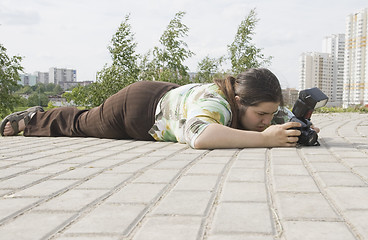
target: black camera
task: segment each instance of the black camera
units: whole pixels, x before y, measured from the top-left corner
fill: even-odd
[[[315,87],[315,88],[306,89],[299,92],[299,97],[295,103],[293,107],[292,112],[295,116],[290,119],[291,122],[299,122],[301,125],[301,127],[293,128],[301,131],[301,135],[299,137],[298,144],[308,146],[317,146],[319,145],[317,133],[311,127],[312,123],[310,122],[311,116],[315,108],[317,108],[325,106],[329,98],[319,89]]]

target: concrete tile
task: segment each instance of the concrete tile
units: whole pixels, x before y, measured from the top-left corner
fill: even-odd
[[[211,174],[216,175],[220,174],[223,170],[225,166],[224,164],[204,164],[198,163],[190,168],[187,172],[187,174],[199,174],[206,175]]]
[[[329,195],[337,204],[339,208],[343,210],[364,209],[368,209],[368,201],[365,200],[368,199],[368,187],[330,187],[326,189],[326,190]]]
[[[238,234],[226,233],[228,234],[223,234],[209,235],[207,238],[207,240],[274,240],[274,238],[272,235],[256,234],[258,235],[244,234]]]
[[[21,216],[17,218],[13,221],[0,227],[0,235],[2,239],[15,239],[19,240],[34,239],[47,239],[48,234],[55,229],[60,225],[68,220],[72,215],[72,213],[34,213],[30,212]]]
[[[23,174],[0,182],[0,189],[18,189],[36,182],[41,180],[42,179],[47,177],[49,175],[45,174],[33,174],[25,173],[27,174]]]
[[[139,240],[158,239],[156,240],[170,239],[181,240],[196,239],[200,229],[202,219],[201,217],[185,216],[157,216],[153,217],[149,217],[146,222],[145,221],[134,237],[135,240]]]
[[[273,230],[270,213],[267,203],[251,203],[228,202],[224,203],[220,203],[217,208],[212,224],[210,233],[215,234],[227,232],[238,233],[251,233],[272,234]]]
[[[309,174],[308,170],[302,165],[274,165],[272,168],[273,174],[276,175],[301,175],[308,176]]]
[[[208,206],[211,202],[211,196],[212,196],[211,192],[203,191],[172,191],[160,201],[158,206],[154,210],[152,213],[154,215],[194,215],[203,216],[206,212]]]
[[[64,211],[78,211],[86,206],[96,200],[103,195],[108,192],[105,190],[83,190],[73,189],[65,193],[55,197],[48,201],[43,203],[34,209],[37,210],[43,210]]]
[[[232,168],[249,168],[264,169],[265,167],[265,162],[261,161],[245,160],[240,160],[238,159],[233,163]]]
[[[335,222],[313,221],[286,221],[288,222],[283,222],[285,238],[289,240],[314,240],[318,239],[329,240],[354,240],[356,239],[349,230],[344,223],[340,222]]]
[[[322,182],[325,187],[342,186],[349,186],[362,187],[366,186],[366,183],[362,181],[359,177],[354,174],[350,172],[319,172],[318,175],[322,180]]]
[[[133,181],[135,183],[168,183],[174,180],[174,178],[178,175],[179,171],[180,170],[174,169],[149,169],[146,171],[140,176]]]
[[[0,220],[5,218],[20,211],[21,210],[32,206],[37,202],[40,200],[36,198],[0,198]]]
[[[319,192],[319,190],[314,181],[310,176],[273,176],[274,180],[274,188],[276,192]]]
[[[363,239],[368,239],[368,210],[351,210],[353,211],[348,211],[344,212],[344,215],[347,219],[356,229],[356,230],[362,238]]]
[[[90,189],[111,189],[115,187],[120,184],[124,183],[127,180],[133,175],[131,174],[120,174],[102,173],[88,180],[77,187],[77,188],[81,189],[85,188]]]
[[[312,163],[311,166],[312,171],[319,172],[350,172],[349,168],[340,163],[334,162],[314,162],[316,163]]]
[[[42,182],[30,187],[15,193],[14,196],[17,197],[43,197],[48,196],[48,195],[57,193],[62,190],[66,189],[77,182],[76,180],[49,180]]]
[[[95,234],[104,233],[119,234],[123,235],[129,232],[133,228],[137,218],[141,215],[143,210],[145,209],[145,205],[139,204],[124,204],[120,205],[108,204],[103,204],[94,209],[85,216],[79,220],[75,222],[72,226],[65,231],[66,234],[91,233]]]
[[[266,186],[264,183],[250,182],[226,182],[223,187],[222,192],[220,199],[221,202],[233,201],[234,202],[244,201],[251,202],[267,202],[267,199]]]
[[[180,178],[173,190],[180,190],[197,191],[195,190],[202,191],[213,191],[214,188],[218,180],[218,176],[205,175],[199,176],[201,175],[188,175]]]
[[[325,198],[319,193],[307,193],[303,194],[285,193],[279,193],[275,195],[275,199],[278,206],[279,214],[282,220],[312,220],[331,221],[335,221],[339,220],[339,216],[335,213],[333,209]]]
[[[107,203],[139,203],[146,204],[150,203],[153,199],[158,198],[161,194],[162,190],[165,188],[166,184],[159,184],[139,183],[133,183],[135,184],[130,184],[126,186],[117,192],[115,193],[106,200]]]
[[[230,181],[238,181],[257,182],[264,182],[265,180],[265,178],[264,169],[245,169],[235,168],[231,168],[228,174],[227,180]]]

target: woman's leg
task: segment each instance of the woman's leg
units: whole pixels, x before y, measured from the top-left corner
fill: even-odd
[[[24,136],[77,136],[122,139],[127,139],[131,138],[143,140],[154,140],[148,133],[154,122],[154,115],[157,104],[161,97],[168,91],[178,86],[178,85],[170,83],[142,81],[144,82],[137,82],[121,90],[107,99],[104,103],[97,107],[89,110],[79,110],[74,107],[65,107],[52,109],[46,112],[37,112],[26,127],[24,131]]]

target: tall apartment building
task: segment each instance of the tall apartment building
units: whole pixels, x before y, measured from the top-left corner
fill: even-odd
[[[333,59],[333,73],[332,90],[332,94],[329,100],[330,104],[338,106],[342,106],[343,97],[343,93],[344,71],[344,65],[345,43],[345,34],[333,34],[329,36],[326,36],[323,40],[322,48],[322,52],[330,54]]]
[[[43,83],[44,84],[48,84],[49,82],[49,73],[47,72],[41,72],[37,71],[38,72],[35,72],[36,77],[37,75],[37,82]]]
[[[333,96],[333,89],[334,73],[333,69],[334,65],[334,59],[331,54],[327,53],[309,52],[305,52],[307,53],[302,53],[300,59],[301,63],[300,74],[300,90],[308,88],[317,87],[327,95],[331,100]],[[333,101],[329,101],[329,106],[333,105]]]
[[[64,85],[65,82],[76,82],[76,70],[71,69],[59,68],[58,68],[53,67],[49,69],[49,83],[59,84],[60,85]]]
[[[350,15],[346,19],[346,35],[345,50],[344,73],[344,91],[343,95],[344,107],[353,105],[368,104],[368,56],[367,39],[368,23],[367,25],[368,17],[368,7]]]
[[[19,74],[20,78],[20,81],[19,79],[18,84],[20,84],[24,86],[26,85],[28,86],[32,86],[36,85],[37,81],[37,75],[25,73],[26,74]]]

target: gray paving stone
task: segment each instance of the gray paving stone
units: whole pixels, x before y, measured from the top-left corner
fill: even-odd
[[[248,169],[232,168],[229,173],[228,180],[229,181],[239,181],[258,182],[264,182],[265,178],[264,170],[262,169]]]
[[[267,202],[267,196],[266,187],[264,183],[252,182],[226,182],[223,188],[222,193],[220,200],[222,201],[237,202]]]
[[[338,216],[330,205],[328,201],[319,193],[304,193],[300,194],[288,193],[278,193],[275,197],[280,214],[281,220],[309,220],[332,221],[339,221],[340,217]]]
[[[179,171],[180,170],[174,169],[150,169],[146,171],[143,174],[133,181],[135,183],[168,183],[170,182],[178,175]]]
[[[368,239],[368,210],[358,209],[360,210],[353,210],[344,212],[347,219],[347,221],[351,224],[356,228],[357,232],[361,237],[361,239]]]
[[[35,208],[34,210],[40,210],[47,211],[47,210],[54,211],[79,211],[86,206],[94,201],[98,198],[107,193],[107,190],[101,190],[83,189],[85,190],[77,189],[73,189],[65,193],[57,196]]]
[[[365,187],[330,187],[326,190],[329,195],[335,200],[337,204],[342,210],[361,209],[368,209],[368,188],[367,186]]]
[[[243,239],[250,240],[274,240],[274,237],[271,235],[263,235],[257,234],[259,235],[243,234],[233,234],[229,233],[227,234],[223,234],[211,235],[206,238],[209,240],[245,240]]]
[[[61,224],[69,219],[73,215],[70,213],[46,213],[29,213],[21,216],[8,223],[1,226],[0,231],[0,235],[2,239],[8,239],[31,240],[38,239],[47,238],[48,234],[51,232]]]
[[[218,178],[217,176],[213,176],[209,175],[210,176],[202,175],[186,175],[188,176],[183,176],[178,182],[174,188],[174,190],[189,190],[196,191],[194,190],[205,191],[213,191],[217,182]]]
[[[274,176],[275,175],[301,175],[301,176],[305,175],[305,176],[309,175],[308,170],[302,165],[274,165],[272,168]]]
[[[204,216],[205,213],[209,204],[212,196],[211,192],[205,191],[172,191],[160,201],[160,203],[152,213],[154,215],[193,215]]]
[[[10,178],[0,182],[0,189],[14,189],[21,188],[27,185],[29,185],[42,179],[47,177],[49,175],[45,174],[24,174],[17,177]]]
[[[266,203],[230,202],[219,203],[214,219],[213,225],[211,227],[211,234],[224,233],[224,232],[247,233],[252,233],[273,234],[273,229],[269,209]]]
[[[312,120],[321,130],[319,137],[321,146],[317,147],[198,150],[192,149],[186,145],[177,143],[87,138],[70,138],[0,137],[0,239],[73,239],[77,240],[122,239],[193,239],[226,240],[233,239],[262,240],[279,239],[288,240],[321,239],[325,240],[334,239],[368,239],[368,161],[368,114],[344,113],[340,114],[314,114]]]
[[[5,218],[16,213],[22,209],[26,208],[31,206],[40,200],[36,198],[18,198],[8,197],[4,197],[0,199],[0,221],[6,220],[5,219]]]
[[[141,227],[134,238],[134,239],[139,240],[155,240],[172,239],[181,240],[196,239],[199,233],[202,217],[186,216],[156,216],[154,217],[149,217],[145,223],[143,223]]]
[[[90,179],[78,186],[77,188],[82,189],[82,188],[87,189],[110,189],[114,188],[118,185],[123,183],[133,175],[131,174],[116,174],[106,173],[102,173]]]
[[[340,222],[335,222],[313,221],[289,221],[284,224],[285,235],[286,239],[291,240],[314,240],[318,239],[329,240],[351,240],[356,239],[344,223]]]
[[[86,214],[84,217],[77,221],[69,228],[65,232],[65,234],[87,233],[100,234],[108,234],[108,233],[125,235],[130,232],[135,225],[135,221],[140,215],[145,208],[145,205],[141,204],[104,204],[98,207],[91,212]]]
[[[109,203],[138,203],[147,204],[149,203],[156,198],[161,197],[161,193],[166,186],[166,184],[140,183],[133,183],[124,187],[108,198],[106,202]]]
[[[273,176],[275,185],[274,186],[277,192],[319,192],[319,190],[312,178],[308,176]]]
[[[220,174],[223,170],[225,166],[224,164],[216,164],[218,163],[210,164],[205,164],[199,163],[190,168],[187,172],[187,174],[199,174],[206,175],[211,174],[216,175]]]
[[[350,172],[349,168],[345,166],[341,163],[335,162],[317,162],[311,164],[312,170],[318,172],[333,172],[331,171],[338,172]]]
[[[78,180],[48,180],[43,182],[42,182],[25,189],[18,192],[13,195],[16,197],[44,197],[52,194],[56,194],[61,191],[78,182],[76,181]]]
[[[318,175],[322,180],[324,187],[343,186],[362,187],[366,186],[366,183],[356,175],[350,172],[319,172]]]

